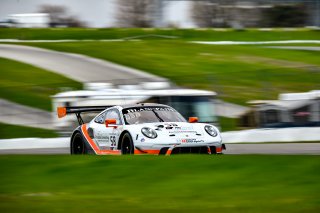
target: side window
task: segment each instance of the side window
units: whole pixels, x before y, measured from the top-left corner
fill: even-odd
[[[97,117],[96,118],[94,121],[97,123],[104,124],[105,120],[105,118],[106,112],[105,112],[101,114]]]
[[[117,125],[121,125],[122,124],[120,118],[120,116],[118,110],[114,109],[107,111],[106,118],[107,119],[116,119],[116,123]]]

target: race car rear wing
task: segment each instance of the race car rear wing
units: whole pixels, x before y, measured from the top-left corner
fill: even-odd
[[[79,124],[80,125],[84,124],[84,122],[81,116],[81,113],[84,112],[100,112],[108,108],[113,107],[111,106],[78,106],[76,107],[57,107],[57,113],[59,118],[65,117],[68,114],[76,114],[77,119]]]

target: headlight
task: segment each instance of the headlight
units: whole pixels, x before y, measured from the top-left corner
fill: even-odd
[[[207,125],[204,127],[205,130],[210,136],[215,137],[219,134],[218,133],[213,126]]]
[[[157,135],[156,131],[148,127],[145,127],[141,129],[142,134],[147,137],[150,138],[154,139],[155,137],[156,139]]]

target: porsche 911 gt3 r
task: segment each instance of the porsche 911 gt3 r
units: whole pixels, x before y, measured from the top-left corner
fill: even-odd
[[[137,105],[117,106],[109,107],[105,106],[99,107],[58,107],[58,117],[63,117],[70,113],[75,113],[78,119],[80,126],[76,128],[71,137],[70,144],[70,148],[71,154],[95,154],[99,155],[110,154],[161,154],[165,155],[184,153],[191,153],[212,154],[221,153],[225,146],[222,141],[219,131],[215,126],[208,124],[200,123],[196,123],[198,119],[195,117],[190,117],[189,122],[174,109],[166,105],[156,104],[135,104]],[[92,112],[95,111],[103,111],[88,123],[84,123],[81,117],[81,112]]]

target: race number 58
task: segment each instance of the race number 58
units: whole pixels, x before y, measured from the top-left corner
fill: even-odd
[[[114,136],[110,136],[111,147],[117,146],[116,145],[116,137]]]

